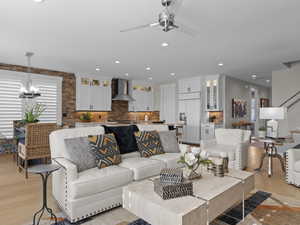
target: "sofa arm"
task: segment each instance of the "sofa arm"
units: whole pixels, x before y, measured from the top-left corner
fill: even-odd
[[[211,139],[209,140],[201,140],[200,146],[202,150],[206,150],[204,149],[217,145],[217,143],[216,139]]]
[[[189,150],[190,146],[186,144],[179,144],[179,148],[181,153],[181,155],[183,155]]]
[[[242,170],[246,168],[247,167],[248,159],[248,150],[250,145],[249,141],[244,141],[246,142],[240,143],[236,146],[235,153],[235,169],[240,170]]]
[[[52,160],[54,164],[58,164],[64,171],[67,176],[68,181],[70,182],[76,180],[78,177],[78,173],[77,166],[75,164],[68,160],[64,158],[52,158]]]

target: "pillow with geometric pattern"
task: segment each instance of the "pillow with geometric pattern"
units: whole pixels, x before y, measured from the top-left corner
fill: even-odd
[[[88,136],[89,141],[90,149],[94,152],[96,159],[97,167],[100,169],[113,165],[117,165],[122,162],[121,161],[121,157],[118,145],[115,138],[114,134],[104,134],[102,135]]]
[[[154,155],[163,154],[165,153],[161,144],[159,133],[156,131],[140,131],[134,133],[140,153],[142,157],[150,157]]]

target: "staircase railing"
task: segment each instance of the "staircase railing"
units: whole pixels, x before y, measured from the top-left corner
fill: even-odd
[[[279,107],[282,107],[292,100],[294,99],[299,95],[300,95],[300,91],[297,92],[293,95],[287,99],[281,104],[280,105]],[[289,105],[287,107],[288,109],[292,107],[292,106],[296,104],[300,101],[300,97],[299,98]]]

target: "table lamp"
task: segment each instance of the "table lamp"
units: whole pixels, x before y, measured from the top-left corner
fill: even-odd
[[[279,130],[279,124],[277,120],[282,120],[286,119],[287,112],[287,108],[285,107],[263,107],[265,108],[260,108],[260,119],[263,119],[268,120],[267,123],[267,137],[274,138],[278,138]]]

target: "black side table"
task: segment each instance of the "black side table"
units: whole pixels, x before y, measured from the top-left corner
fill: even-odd
[[[51,219],[53,219],[55,220],[55,224],[57,224],[57,218],[53,212],[47,205],[47,182],[48,178],[51,174],[51,173],[60,169],[60,166],[52,164],[44,164],[42,165],[38,165],[31,167],[28,168],[28,172],[41,175],[42,179],[43,187],[43,204],[41,209],[34,214],[33,221],[33,225],[39,225],[41,218],[44,213],[45,209],[51,216]],[[36,224],[36,218],[39,213],[40,215],[37,222]]]

